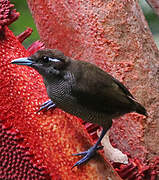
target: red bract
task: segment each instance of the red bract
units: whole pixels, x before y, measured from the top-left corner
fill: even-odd
[[[72,165],[80,158],[71,155],[74,153],[88,149],[91,145],[91,140],[80,120],[58,109],[46,112],[36,113],[39,108],[39,105],[48,99],[42,79],[35,71],[30,68],[13,65],[9,62],[14,59],[28,56],[35,51],[34,45],[30,49],[31,52],[26,51],[20,42],[6,26],[9,22],[7,20],[7,24],[2,26],[0,37],[0,116],[0,128],[1,143],[0,150],[1,154],[0,163],[0,179],[51,179],[106,179],[109,177],[115,180],[120,179],[108,162],[102,158],[99,154],[93,159],[85,165],[78,168],[71,169]],[[31,30],[27,31],[18,38],[22,40],[27,37]],[[38,44],[37,49],[41,48],[42,44]],[[10,14],[15,11],[9,8]],[[1,2],[5,4],[6,0]],[[7,2],[9,7],[10,4]]]
[[[150,164],[156,156],[158,156],[159,133],[158,129],[159,125],[158,117],[159,113],[158,106],[159,98],[157,90],[158,88],[158,78],[159,54],[141,10],[136,1],[124,0],[112,0],[108,1],[94,0],[82,1],[84,0],[71,0],[67,1],[63,0],[28,0],[28,3],[34,18],[42,41],[45,43],[46,47],[60,49],[67,55],[77,59],[85,60],[96,64],[113,75],[129,87],[132,93],[147,109],[149,114],[149,119],[134,113],[126,115],[121,118],[114,120],[114,124],[110,134],[113,144],[123,151],[121,152],[129,153],[131,162],[126,169],[127,169],[123,178],[150,179],[156,177],[158,170],[152,167]],[[138,159],[140,163],[136,163],[136,159]],[[118,169],[122,169],[121,165]]]

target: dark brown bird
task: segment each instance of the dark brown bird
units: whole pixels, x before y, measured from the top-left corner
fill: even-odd
[[[49,109],[55,107],[55,106],[71,114],[81,118],[88,122],[95,123],[103,127],[102,133],[98,140],[96,144],[86,151],[74,155],[83,155],[84,157],[76,163],[73,167],[82,164],[88,160],[94,155],[97,150],[101,148],[100,143],[102,139],[112,124],[112,119],[120,116],[130,112],[136,112],[143,115],[147,116],[147,113],[144,107],[138,103],[132,95],[124,85],[116,79],[96,66],[90,63],[82,61],[74,60],[69,57],[65,56],[61,51],[53,49],[43,49],[45,50],[40,50],[30,57],[17,59],[12,61],[13,64],[24,65],[30,66],[36,70],[42,75],[47,91],[48,95],[51,100],[49,100],[42,105],[39,111],[43,109]]]

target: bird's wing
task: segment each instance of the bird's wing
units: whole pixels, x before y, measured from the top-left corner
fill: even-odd
[[[80,104],[85,105],[88,107],[93,108],[97,110],[101,110],[105,111],[106,107],[110,109],[114,108],[114,112],[115,111],[119,109],[131,108],[131,104],[133,97],[126,87],[117,80],[108,74],[98,68],[93,71],[93,69],[89,69],[87,68],[86,72],[85,70],[85,75],[78,79],[76,86],[72,87],[72,94]],[[130,95],[132,99],[129,98]],[[93,67],[91,68],[96,68],[97,67]]]
[[[125,94],[126,95],[130,97],[135,100],[135,99],[128,89],[118,80],[112,77],[113,80],[120,88]]]

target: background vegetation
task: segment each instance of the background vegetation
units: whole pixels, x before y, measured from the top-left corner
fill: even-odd
[[[18,12],[20,13],[19,19],[10,25],[10,29],[14,32],[15,35],[19,35],[21,33],[26,30],[27,27],[29,27],[33,29],[33,31],[32,35],[23,42],[23,44],[26,48],[31,45],[31,44],[37,40],[41,39],[40,38],[36,28],[36,26],[33,19],[29,9],[27,5],[27,1],[25,0],[10,0],[11,3],[14,4],[17,11]]]
[[[23,44],[26,48],[30,45],[37,40],[41,39],[40,38],[36,29],[36,27],[34,21],[28,8],[26,0],[10,0],[15,6],[15,7],[19,13],[20,11],[20,16],[18,20],[11,24],[10,29],[15,33],[13,34],[18,35],[22,32],[28,27],[30,27],[34,30],[33,31],[32,35],[23,42]],[[159,48],[159,18],[153,11],[149,5],[144,0],[140,0],[140,4],[143,10],[144,14],[146,18],[152,33],[156,43],[158,46]]]

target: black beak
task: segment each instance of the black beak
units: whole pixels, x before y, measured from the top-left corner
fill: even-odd
[[[24,58],[19,58],[11,61],[12,64],[23,65],[27,66],[31,66],[33,63],[34,62],[30,59],[26,57]]]

